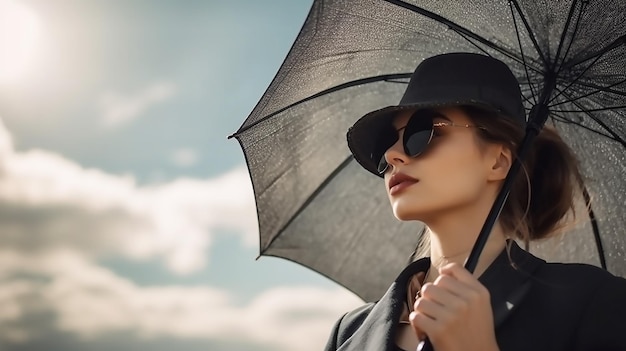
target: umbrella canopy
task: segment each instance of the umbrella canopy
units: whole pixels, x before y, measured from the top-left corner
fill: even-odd
[[[362,169],[353,159],[347,147],[345,132],[364,113],[398,103],[414,68],[425,58],[447,52],[475,52],[492,56],[506,63],[519,80],[528,112],[544,94],[550,113],[547,123],[554,126],[578,156],[586,182],[579,213],[581,221],[564,236],[531,246],[531,252],[552,261],[583,262],[602,266],[614,274],[626,277],[626,179],[626,3],[622,1],[478,1],[316,0],[299,35],[275,78],[250,115],[235,134],[244,152],[254,188],[259,221],[261,254],[286,258],[311,268],[343,285],[367,301],[378,299],[412,254],[423,227],[418,223],[404,223],[394,219],[382,180]]]

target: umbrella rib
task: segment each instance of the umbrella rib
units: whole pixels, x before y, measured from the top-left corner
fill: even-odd
[[[611,110],[624,109],[626,108],[626,105],[620,105],[616,106],[611,106],[603,108],[591,109],[585,109],[585,111],[590,112],[599,112]],[[552,110],[550,111],[559,112],[569,112],[571,113],[580,112],[582,111],[576,110]]]
[[[306,208],[333,179],[340,172],[348,165],[353,158],[351,154],[327,177],[324,180],[294,213],[286,223],[279,229],[271,240],[266,244],[265,249],[269,248],[272,244],[280,235]],[[265,252],[261,252],[261,256],[262,254]]]
[[[228,140],[239,135],[249,129],[280,113],[298,105],[322,96],[344,89],[359,85],[383,81],[392,81],[396,79],[410,78],[411,73],[399,73],[397,74],[392,74],[382,75],[364,78],[344,83],[324,90],[301,100],[297,101],[269,114],[245,127],[243,127],[232,135],[228,136]]]
[[[387,2],[420,14],[425,16],[447,26],[454,31],[460,34],[462,33],[497,51],[519,63],[522,63],[520,58],[515,53],[510,51],[503,47],[499,46],[492,42],[452,21],[432,12],[414,5],[405,2],[401,0],[383,0]]]
[[[556,67],[559,60],[560,55],[563,45],[565,41],[566,34],[572,19],[577,2],[577,0],[573,0],[571,5],[570,10],[562,31],[561,36],[555,57],[554,56],[553,67],[551,67],[551,71],[556,71]]]
[[[560,92],[556,94],[556,95],[549,100],[548,103],[550,103],[566,91],[573,85],[578,82],[587,71],[604,55],[598,55],[594,60],[591,64],[590,64],[571,81],[564,89],[558,91]]]
[[[598,223],[594,212],[591,205],[591,198],[589,194],[586,186],[582,185],[583,195],[590,220],[591,221],[592,229],[601,265],[603,269],[607,270],[606,261],[602,242],[599,231]]]
[[[519,14],[522,21],[523,22],[535,49],[546,67],[548,66],[548,62],[540,48],[536,39],[534,33],[531,29],[529,24],[527,20],[523,14],[521,8],[518,3],[517,0],[513,0],[511,1],[517,10]]]
[[[475,47],[486,55],[492,57],[492,55],[483,48],[469,38],[463,33],[459,32],[455,32],[458,34],[464,39]],[[522,63],[527,74],[527,79],[529,79],[530,80],[528,76],[528,70],[529,68],[536,73],[540,74],[544,74],[540,70],[536,68],[531,66],[524,60],[523,53],[522,54]],[[515,60],[520,60],[519,58]],[[518,40],[519,42],[519,37]],[[532,86],[531,89],[532,91]]]
[[[579,29],[579,25],[581,21],[582,16],[585,10],[587,3],[588,2],[584,1],[581,4],[580,10],[578,14],[578,16],[576,20],[576,24],[574,28],[574,32],[572,34],[572,38],[569,42],[568,47],[561,61],[557,75],[561,72],[561,71],[572,46],[572,45],[577,34]]]
[[[554,113],[552,113],[552,118],[557,120],[562,123],[567,124],[574,124],[578,126],[579,127],[599,135],[611,140],[615,141],[619,141],[613,137],[600,131],[594,129],[590,127],[582,125],[581,123],[566,119],[566,118],[558,114]],[[553,117],[555,116],[559,117],[557,118]],[[577,112],[581,112],[579,111],[574,111]]]
[[[522,94],[522,98],[524,102],[526,102],[532,106],[533,106],[537,103],[530,100],[532,99],[524,94]],[[532,88],[530,88],[531,94],[534,94]],[[523,90],[522,91],[522,92],[526,92],[529,90],[527,89]],[[524,107],[526,108],[524,109],[530,110],[531,108]],[[534,98],[534,95],[533,96]]]
[[[522,44],[515,14],[512,3],[509,1],[509,6],[511,13],[517,38],[520,51],[522,57],[523,65],[527,80],[529,81],[529,86],[531,91],[531,95],[533,98],[533,102],[530,104],[536,105],[537,103],[535,92],[533,87],[530,83],[530,78],[526,62]]]
[[[614,41],[605,47],[596,52],[576,61],[574,61],[566,66],[570,68],[592,59],[598,56],[602,56],[607,52],[612,50],[622,45],[626,45],[626,34],[618,38]]]
[[[617,93],[622,95],[626,95],[626,93],[623,93],[615,91],[610,91],[612,90],[608,89],[626,82],[626,78],[622,80],[608,86],[604,87],[600,87],[594,86],[593,88],[597,89],[597,90],[584,95],[579,96],[574,98],[570,100],[565,100],[562,102],[560,102],[550,105],[552,107],[575,101],[580,99],[585,98],[598,93],[600,92]],[[581,85],[587,87],[593,87],[579,82],[576,84]]]
[[[479,50],[481,51],[488,56],[492,57],[487,51],[471,40],[465,34],[458,32],[457,32],[458,34],[475,47]]]
[[[590,112],[589,112],[581,106],[580,107],[579,103],[574,101],[572,104],[577,107],[590,118],[593,120],[605,129],[609,134],[613,136],[612,140],[614,140],[622,144],[623,147],[626,148],[626,141],[612,131],[612,129],[610,128],[603,122],[595,116]],[[567,96],[566,92],[563,95]]]
[[[624,82],[626,82],[626,79],[622,81],[612,85],[604,87],[582,81],[580,81],[576,82],[576,84],[584,87],[597,89],[598,90],[604,92],[621,96],[626,96],[626,92],[617,90],[609,89],[610,88],[615,85],[618,85]]]
[[[532,102],[530,98],[524,95],[522,95],[522,99],[526,102],[532,105],[536,104],[536,101]],[[530,110],[530,108],[526,108],[529,110]],[[532,94],[534,94],[533,92]],[[532,89],[531,90],[532,92]],[[534,98],[534,95],[533,96]]]

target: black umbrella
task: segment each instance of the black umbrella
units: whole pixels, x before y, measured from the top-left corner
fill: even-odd
[[[507,63],[517,77],[537,131],[546,119],[578,155],[586,180],[579,206],[589,215],[565,236],[531,246],[530,251],[549,260],[583,262],[597,265],[626,278],[626,236],[622,230],[626,221],[626,115],[626,1],[478,1],[319,0],[314,2],[306,22],[281,68],[254,110],[235,134],[245,154],[254,189],[259,220],[261,255],[282,257],[302,264],[338,282],[367,301],[377,300],[407,261],[418,241],[422,227],[415,223],[401,223],[393,217],[381,179],[359,168],[346,145],[345,132],[364,113],[398,102],[413,70],[424,58],[447,52],[475,52],[490,55]]]

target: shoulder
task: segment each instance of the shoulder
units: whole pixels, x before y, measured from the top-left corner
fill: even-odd
[[[499,331],[501,339],[507,337],[517,341],[518,330],[527,330],[536,337],[535,342],[545,343],[548,349],[556,349],[556,345],[569,345],[563,349],[575,351],[602,350],[626,350],[626,340],[623,336],[626,329],[626,279],[614,275],[599,267],[587,264],[571,263],[548,263],[542,260],[533,271],[520,272],[533,282],[527,296],[514,315],[508,322],[508,326],[503,326]]]
[[[548,298],[554,304],[562,305],[566,308],[579,310],[582,316],[581,323],[586,324],[591,321],[598,322],[602,320],[610,320],[619,321],[626,331],[626,279],[616,276],[601,268],[586,264],[560,263],[547,263],[537,271],[534,277],[539,291],[544,298]]]
[[[335,324],[332,331],[331,336],[327,343],[325,350],[328,351],[335,350],[340,346],[345,343],[346,340],[351,337],[362,324],[374,307],[376,303],[368,303],[351,311],[343,315]]]
[[[610,292],[614,292],[626,297],[626,279],[616,276],[605,270],[599,267],[587,264],[571,263],[544,263],[533,273],[531,278],[534,282],[535,287],[543,293],[554,293],[562,296],[564,301],[572,302],[584,299],[586,303],[591,299],[596,298],[600,298],[604,295],[619,296]],[[626,306],[626,301],[622,296],[621,301],[622,305]]]
[[[626,279],[614,275],[606,270],[594,265],[579,263],[548,262],[519,247],[518,243],[514,241],[510,241],[512,245],[509,258],[506,262],[511,263],[516,272],[526,276],[540,283],[545,283],[549,286],[572,286],[570,285],[582,286],[588,290],[593,290],[595,286],[607,284],[614,284],[621,287],[626,285]]]
[[[548,278],[553,282],[562,283],[567,285],[572,284],[589,287],[595,286],[596,287],[607,284],[619,287],[626,288],[626,279],[616,276],[605,270],[599,267],[587,264],[575,263],[546,263],[536,271],[538,278]]]
[[[560,294],[559,299],[561,304],[564,300],[571,310],[579,310],[574,337],[576,350],[592,350],[596,349],[609,350],[626,350],[626,342],[622,335],[626,329],[626,279],[614,275],[598,267],[585,264],[560,264],[552,263],[546,265],[539,273],[557,284],[569,287],[566,293]],[[558,292],[564,292],[560,288]]]
[[[371,302],[357,308],[345,314],[341,319],[338,324],[338,340],[345,340],[351,336],[362,324],[364,320],[368,317],[370,313],[376,304],[376,302]]]
[[[406,288],[407,280],[414,274],[421,271],[424,271],[429,264],[429,258],[423,258],[408,265],[390,286],[387,291],[378,301],[367,303],[347,313],[338,320],[333,328],[331,335],[325,350],[335,350],[345,343],[361,329],[359,336],[351,345],[351,349],[360,350],[364,344],[381,346],[393,331],[390,327],[390,321],[397,321],[400,316],[406,294]]]

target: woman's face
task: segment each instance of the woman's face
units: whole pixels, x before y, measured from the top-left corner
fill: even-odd
[[[432,140],[425,151],[414,159],[405,154],[402,144],[403,130],[413,111],[406,111],[395,118],[393,125],[399,132],[399,140],[384,154],[389,166],[384,176],[388,196],[395,215],[399,220],[419,220],[428,223],[430,220],[474,204],[480,196],[484,196],[489,177],[488,170],[491,166],[484,146],[479,148],[477,132],[476,128],[470,128],[449,126],[435,127]],[[452,107],[435,110],[444,116],[434,118],[434,123],[445,122],[460,125],[475,125],[461,109]],[[389,189],[391,175],[402,173],[417,180]]]

